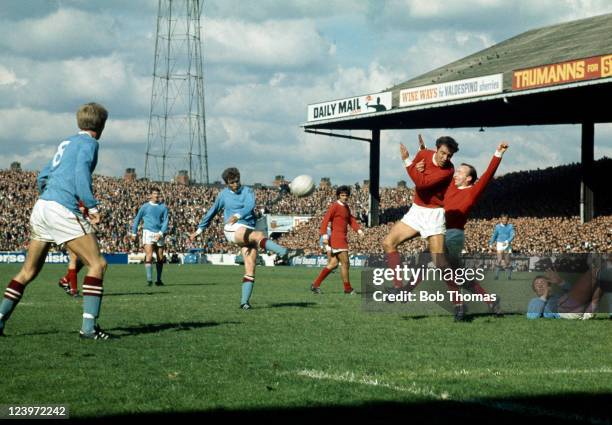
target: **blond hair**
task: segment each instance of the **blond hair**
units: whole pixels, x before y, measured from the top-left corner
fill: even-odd
[[[82,105],[77,112],[77,123],[80,130],[90,130],[100,132],[104,129],[105,123],[108,117],[108,111],[101,105],[93,102]]]

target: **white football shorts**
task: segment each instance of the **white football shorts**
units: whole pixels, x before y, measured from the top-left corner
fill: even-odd
[[[446,233],[445,218],[444,208],[427,208],[414,204],[413,204],[401,220],[401,222],[409,226],[420,233],[421,238],[425,239],[431,236]]]
[[[497,252],[512,253],[511,246],[508,242],[497,242],[496,247]]]
[[[235,223],[233,224],[226,224],[224,227],[224,234],[227,241],[231,243],[237,243],[235,239],[235,232],[242,227],[249,229],[254,229],[253,227],[249,226],[239,223]]]
[[[83,236],[95,232],[94,227],[81,214],[77,214],[58,203],[53,201],[39,199],[35,204],[30,217],[30,226],[31,238],[35,240],[52,243],[61,244]]]
[[[144,229],[143,232],[143,245],[150,245],[155,244],[159,247],[163,247],[165,245],[164,236],[160,236],[159,232],[155,232]]]

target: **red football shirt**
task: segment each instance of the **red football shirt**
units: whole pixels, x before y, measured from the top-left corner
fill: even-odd
[[[411,165],[406,169],[409,175],[415,184],[415,189],[414,204],[428,208],[436,208],[443,207],[444,203],[444,195],[452,179],[454,172],[453,164],[449,161],[448,165],[443,168],[434,163],[433,158],[435,151],[429,150],[420,150],[415,157]],[[415,165],[425,158],[425,168],[423,172],[416,171]]]
[[[470,212],[483,192],[496,171],[501,161],[501,157],[494,156],[485,172],[475,184],[463,189],[459,189],[452,180],[449,186],[444,197],[444,205],[447,229],[464,229],[466,223]]]
[[[330,246],[334,249],[348,249],[348,238],[347,240],[348,225],[350,224],[354,231],[358,231],[360,226],[355,217],[351,215],[348,205],[344,204],[339,201],[336,201],[329,206],[328,210],[323,219],[320,228],[320,235],[325,235],[327,232],[328,223],[331,223],[331,229]]]

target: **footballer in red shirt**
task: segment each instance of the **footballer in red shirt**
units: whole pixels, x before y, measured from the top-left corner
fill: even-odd
[[[400,244],[419,235],[424,239],[428,240],[429,249],[432,254],[437,266],[444,266],[444,248],[445,218],[443,205],[445,192],[453,177],[454,169],[451,159],[454,153],[458,151],[458,144],[452,137],[444,136],[437,139],[436,144],[436,151],[421,149],[415,157],[414,161],[409,161],[409,152],[404,145],[400,143],[400,153],[407,171],[415,184],[415,192],[414,201],[407,214],[399,221],[395,223],[383,241],[383,246],[386,256],[387,267],[395,270],[400,264],[401,259],[397,249]],[[397,277],[393,285],[397,288],[401,287],[403,282]],[[423,171],[419,172],[416,168],[416,163],[423,164]]]
[[[329,206],[328,210],[323,219],[320,228],[320,234],[325,243],[326,240],[331,248],[331,258],[326,266],[320,273],[311,286],[311,290],[316,294],[320,293],[320,286],[324,279],[340,264],[341,266],[341,275],[344,287],[344,293],[349,294],[355,293],[349,281],[349,267],[348,240],[347,235],[349,226],[361,236],[363,233],[358,222],[351,213],[347,203],[350,196],[350,188],[347,186],[339,186],[336,191],[337,200]],[[331,236],[327,235],[328,224],[331,224]]]

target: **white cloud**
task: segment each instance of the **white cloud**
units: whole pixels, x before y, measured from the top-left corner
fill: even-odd
[[[11,86],[17,88],[27,84],[27,79],[18,78],[16,74],[12,71],[1,65],[0,66],[0,86],[4,85],[5,86]]]
[[[307,66],[321,61],[329,55],[330,43],[319,34],[313,21],[304,20],[268,21],[258,24],[237,20],[222,20],[208,19],[205,25],[206,58],[208,61],[269,67],[292,68]]]
[[[87,56],[110,51],[117,40],[115,32],[115,20],[107,15],[92,14],[75,9],[61,8],[44,17],[28,18],[17,21],[0,21],[0,44],[3,48],[21,55],[28,55],[38,58],[64,58],[77,55]]]

